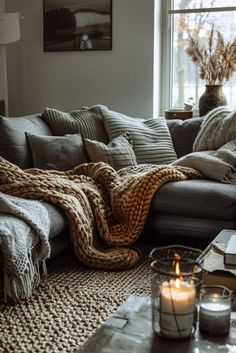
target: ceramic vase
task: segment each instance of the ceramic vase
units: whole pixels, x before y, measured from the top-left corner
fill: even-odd
[[[208,112],[217,107],[227,104],[227,100],[223,92],[223,85],[205,85],[206,88],[205,91],[199,100],[199,110],[200,116],[205,116]]]

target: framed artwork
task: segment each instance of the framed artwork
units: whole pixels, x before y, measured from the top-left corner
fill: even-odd
[[[81,51],[104,50],[112,50],[112,0],[44,0],[43,12],[44,24],[44,51],[48,52],[65,51]]]

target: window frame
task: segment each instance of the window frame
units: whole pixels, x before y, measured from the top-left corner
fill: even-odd
[[[163,115],[164,111],[173,108],[171,105],[173,93],[173,34],[173,30],[174,14],[183,13],[213,12],[219,12],[236,11],[236,6],[224,7],[220,7],[210,8],[208,7],[192,9],[174,9],[173,6],[174,3],[173,0],[166,0],[161,2],[161,22],[162,20],[161,29],[161,36],[162,40],[161,47],[161,67],[163,68],[161,71],[161,85],[162,89],[160,90],[161,94],[160,101],[160,110]],[[194,116],[198,116],[198,109],[194,109],[193,114]]]
[[[172,89],[171,84],[173,76],[172,45],[173,36],[172,35],[172,29],[170,23],[169,11],[172,5],[172,0],[164,0],[166,1],[161,1],[162,5],[161,12],[162,20],[162,24],[161,28],[162,28],[161,36],[162,40],[161,47],[161,67],[163,68],[161,71],[161,85],[163,89],[161,91],[161,101],[160,106],[162,114],[165,110],[170,108],[170,103],[172,100]]]

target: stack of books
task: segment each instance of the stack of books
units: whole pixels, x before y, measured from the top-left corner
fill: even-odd
[[[230,239],[229,240],[228,244],[224,253],[224,264],[227,265],[232,265],[236,266],[236,231],[235,234],[231,235]]]
[[[204,272],[203,279],[203,285],[221,285],[226,287],[236,292],[236,230],[222,230],[203,252],[200,256],[199,260],[201,260]]]

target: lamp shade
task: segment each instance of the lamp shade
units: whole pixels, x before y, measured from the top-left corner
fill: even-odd
[[[18,41],[20,38],[20,22],[19,24],[20,14],[18,13],[0,13],[0,44],[2,45]]]

